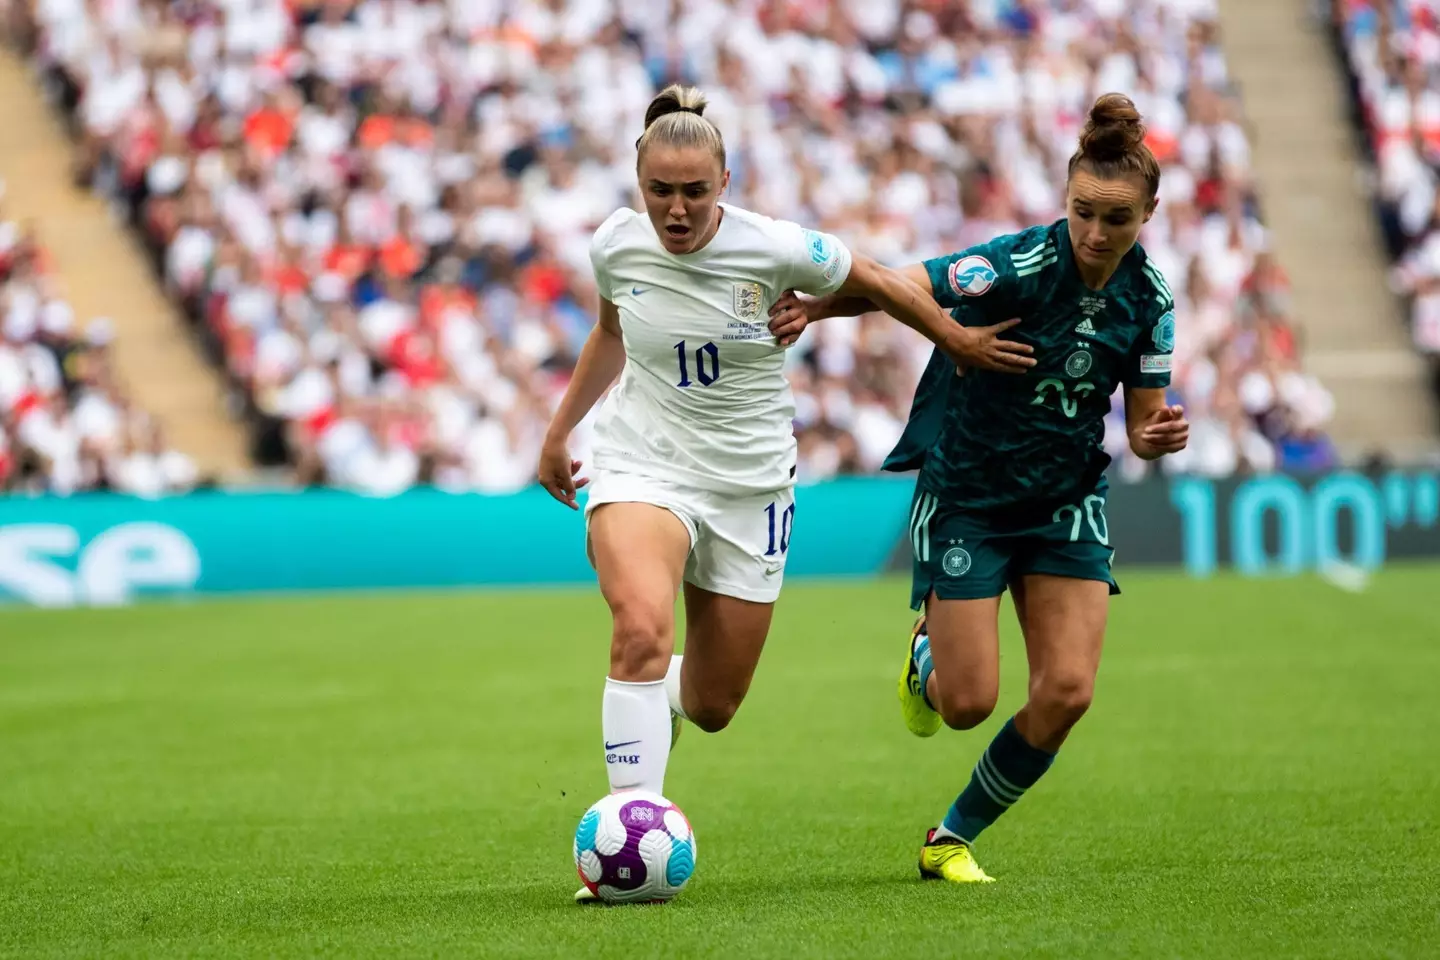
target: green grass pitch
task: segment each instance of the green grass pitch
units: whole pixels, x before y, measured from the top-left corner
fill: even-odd
[[[1314,579],[1255,581],[1133,574],[1115,604],[1096,704],[1046,779],[981,840],[981,862],[1001,881],[982,890],[920,883],[914,864],[922,830],[940,817],[985,742],[1022,697],[1025,664],[1013,623],[1006,624],[1002,710],[981,731],[916,741],[901,726],[893,690],[908,620],[903,582],[790,585],[752,691],[731,729],[713,738],[689,729],[672,758],[667,787],[697,828],[699,867],[691,886],[669,906],[577,909],[570,843],[579,814],[605,790],[598,720],[609,621],[595,593],[485,593],[161,604],[112,611],[0,611],[0,957],[422,956],[679,958],[848,957],[1422,957],[1440,953],[1440,567],[1391,567],[1356,595]]]

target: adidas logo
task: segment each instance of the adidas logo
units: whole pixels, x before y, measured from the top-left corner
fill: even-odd
[[[1085,318],[1074,329],[1075,333],[1090,336],[1095,336],[1097,332],[1089,319]]]

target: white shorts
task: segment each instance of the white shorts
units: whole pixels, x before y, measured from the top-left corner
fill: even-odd
[[[585,508],[587,525],[591,511],[604,503],[643,502],[669,510],[682,522],[690,536],[691,545],[683,580],[709,592],[759,603],[774,603],[780,594],[794,513],[794,492],[791,486],[770,493],[742,495],[716,493],[637,474],[609,471],[596,476]]]

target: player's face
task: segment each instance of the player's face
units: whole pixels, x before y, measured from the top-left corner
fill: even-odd
[[[1072,247],[1078,260],[1090,266],[1104,268],[1118,263],[1136,243],[1141,227],[1153,216],[1156,200],[1149,196],[1145,181],[1132,176],[1105,180],[1083,170],[1077,170],[1071,178],[1067,190],[1067,219]]]
[[[697,147],[652,146],[646,150],[639,167],[639,181],[647,212],[656,233],[665,249],[674,254],[685,254],[700,249],[711,239],[717,225],[718,201],[722,192],[728,184],[729,174],[710,151]]]

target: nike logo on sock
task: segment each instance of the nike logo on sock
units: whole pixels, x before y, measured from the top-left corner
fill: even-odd
[[[612,744],[608,742],[605,743],[605,750],[610,751],[642,742],[638,739],[636,740],[616,743]]]

